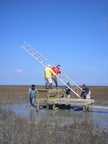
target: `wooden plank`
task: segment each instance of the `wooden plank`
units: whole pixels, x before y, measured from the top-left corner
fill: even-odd
[[[87,105],[95,102],[93,101],[95,100],[91,99],[87,100],[89,99],[79,99],[65,98],[61,98],[59,99],[50,99],[49,98],[48,103],[53,103],[66,104],[80,105]]]
[[[90,108],[97,108],[104,109],[108,109],[108,107],[100,106],[90,106]]]
[[[37,89],[37,91],[42,92],[55,93],[57,92],[58,94],[58,92],[61,93],[66,91],[63,89]]]
[[[47,100],[49,99],[45,98],[37,98],[36,101],[36,103],[47,103]]]

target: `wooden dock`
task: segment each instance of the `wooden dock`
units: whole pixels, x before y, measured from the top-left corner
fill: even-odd
[[[83,111],[87,111],[88,110],[90,105],[94,105],[94,99],[88,99],[72,98],[67,98],[66,93],[64,89],[39,89],[37,90],[36,103],[36,107],[37,111],[38,111],[40,107],[39,106],[40,103],[44,103],[47,104],[47,108],[49,108],[49,105],[52,105],[52,109],[55,110],[59,108],[59,105],[63,104],[64,105],[82,105],[83,107]]]

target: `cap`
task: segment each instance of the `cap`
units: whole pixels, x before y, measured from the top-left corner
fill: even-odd
[[[47,66],[50,67],[52,66],[48,64]]]
[[[62,66],[58,65],[56,66],[59,68]]]
[[[35,87],[34,83],[33,85],[32,83],[32,87]]]
[[[69,81],[67,84],[68,85],[70,85]]]

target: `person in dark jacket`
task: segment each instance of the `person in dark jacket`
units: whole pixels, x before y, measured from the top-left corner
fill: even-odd
[[[69,82],[66,84],[68,85],[63,88],[66,90],[67,98],[70,98],[71,90],[70,89],[71,87]],[[69,87],[70,87],[70,88],[69,89]]]
[[[80,97],[86,99],[90,99],[91,97],[91,92],[89,88],[84,84],[83,83],[82,90],[83,90],[80,95]]]

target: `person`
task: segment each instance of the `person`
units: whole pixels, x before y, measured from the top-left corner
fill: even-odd
[[[91,92],[89,88],[85,86],[87,85],[83,84],[82,86],[82,90],[83,90],[80,95],[80,97],[86,99],[90,99],[91,97]]]
[[[52,69],[56,74],[57,75],[61,73],[60,68],[62,66],[58,65],[56,67],[52,67]],[[56,87],[58,87],[58,85],[57,76],[53,75],[52,74],[52,79],[55,83]]]
[[[71,90],[70,89],[71,87],[69,82],[66,84],[68,85],[63,88],[66,90],[67,98],[70,98]],[[69,89],[69,87],[70,87],[70,88]]]
[[[30,86],[32,87],[30,88],[29,89],[29,98],[31,106],[35,107],[34,106],[34,105],[36,94],[36,89],[34,84]]]
[[[52,87],[52,75],[55,75],[56,77],[56,73],[51,69],[51,65],[48,65],[44,70],[45,84],[45,88],[47,89],[51,89]]]

